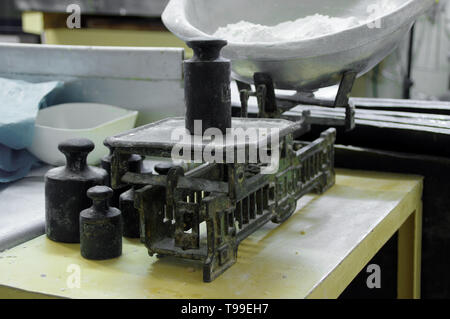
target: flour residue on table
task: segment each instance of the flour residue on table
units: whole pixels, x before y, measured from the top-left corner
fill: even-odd
[[[318,37],[339,32],[354,27],[368,23],[395,10],[398,6],[397,4],[384,0],[375,3],[367,8],[368,17],[364,19],[358,18],[353,16],[349,17],[331,17],[326,15],[318,14],[312,15],[292,21],[286,21],[273,26],[257,24],[246,21],[242,21],[219,28],[213,35],[215,37],[225,39],[232,42],[243,43],[272,43],[290,41],[299,41]]]

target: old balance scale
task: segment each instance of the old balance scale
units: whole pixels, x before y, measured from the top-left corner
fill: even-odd
[[[111,149],[110,164],[110,183],[115,192],[132,187],[131,191],[127,192],[128,210],[134,210],[136,218],[124,219],[126,229],[135,228],[150,255],[171,256],[203,262],[203,281],[211,282],[237,261],[239,243],[268,222],[283,223],[295,212],[298,199],[309,192],[323,193],[335,183],[334,154],[335,128],[328,129],[312,142],[301,141],[299,137],[308,132],[313,124],[343,126],[350,131],[355,125],[354,108],[349,102],[349,96],[355,79],[369,70],[393,50],[403,35],[407,33],[416,18],[432,1],[397,1],[402,8],[382,18],[385,28],[369,32],[362,26],[329,37],[310,40],[306,44],[290,43],[274,46],[229,43],[209,36],[218,27],[209,23],[224,24],[227,16],[237,21],[244,10],[234,10],[241,6],[259,7],[274,6],[274,1],[223,1],[199,0],[172,0],[163,15],[163,20],[169,29],[188,43],[194,51],[194,57],[184,62],[186,118],[171,118],[143,126],[107,139],[104,143]],[[300,104],[318,105],[324,107],[342,107],[346,109],[345,119],[327,118],[312,118],[309,112],[293,115],[287,111]],[[130,158],[137,156],[167,159],[152,172],[143,173],[131,168]],[[214,157],[214,161],[206,161],[203,156],[186,170],[172,162],[175,148],[183,149],[180,158],[192,158],[207,151]],[[238,84],[241,102],[241,117],[231,118],[230,78],[232,73]],[[316,100],[311,93],[314,89],[340,83],[335,101]],[[249,96],[256,96],[258,104],[258,116],[249,119],[247,109]],[[240,139],[231,134],[233,129],[248,132],[252,130],[265,132]],[[277,95],[275,89],[294,89],[300,93],[289,96]],[[252,161],[249,157],[240,158],[235,155],[244,150],[248,155],[252,150],[258,154]],[[264,161],[260,153],[275,159],[277,169],[270,171],[271,162]],[[174,131],[180,132],[178,140],[172,136]],[[246,14],[257,15],[257,10],[249,10]],[[221,49],[233,62],[221,56]],[[301,4],[310,9],[306,1]],[[322,0],[323,4],[335,2]],[[207,135],[212,128],[215,133]]]
[[[169,255],[202,261],[204,265],[203,276],[204,281],[211,281],[236,262],[238,246],[240,242],[269,221],[281,223],[294,213],[297,201],[301,196],[312,191],[323,192],[334,184],[334,157],[333,148],[335,137],[334,128],[324,132],[320,138],[311,143],[294,140],[294,134],[306,133],[310,128],[307,115],[299,117],[296,121],[281,119],[276,104],[266,103],[274,93],[273,85],[266,73],[257,75],[263,78],[255,94],[260,102],[260,118],[241,117],[231,119],[230,76],[230,61],[219,57],[220,48],[227,43],[222,40],[194,40],[187,43],[194,49],[194,59],[185,62],[186,118],[172,118],[144,126],[106,140],[106,144],[113,150],[111,163],[112,187],[118,189],[128,185],[139,185],[143,187],[135,191],[135,204],[140,216],[141,238],[151,254]],[[195,120],[203,122],[199,136],[186,134],[184,149],[203,152],[212,142],[215,153],[222,153],[223,159],[213,163],[206,163],[185,173],[181,167],[169,167],[165,172],[162,168],[159,175],[148,173],[133,173],[128,171],[128,158],[133,154],[144,156],[172,158],[172,151],[179,141],[172,138],[172,131],[179,129],[194,133]],[[260,152],[260,147],[267,147],[266,153],[279,154],[279,169],[272,174],[264,174],[260,171],[268,165],[258,160],[252,163],[247,159],[239,162],[236,155],[230,158],[229,153],[237,154],[241,150]],[[226,138],[230,133],[228,129],[257,130],[277,128],[277,136],[256,134],[254,139],[237,140],[228,138],[212,141],[202,134],[211,128],[219,128]],[[204,221],[207,230],[202,233],[201,225]],[[276,142],[277,150],[271,149],[272,142]],[[348,121],[354,123],[351,111]],[[243,90],[243,95],[254,94]],[[267,141],[276,138],[280,140]]]

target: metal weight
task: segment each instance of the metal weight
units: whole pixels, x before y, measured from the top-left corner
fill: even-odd
[[[120,195],[119,207],[122,213],[123,221],[123,236],[129,238],[140,238],[140,218],[138,210],[134,206],[134,202],[135,188],[133,187]]]
[[[173,168],[179,167],[171,162],[159,162],[161,163],[157,163],[154,167],[155,172],[159,174],[160,175],[168,175],[169,171]]]
[[[122,214],[124,227],[123,230],[123,236],[129,238],[140,238],[140,217],[138,209],[135,208],[135,190],[137,186],[133,186],[132,188],[125,192],[120,195],[120,202],[119,206]],[[161,175],[167,175],[172,168],[176,168],[177,166],[170,162],[161,162],[156,164],[154,168],[155,172]]]
[[[192,135],[202,135],[208,128],[216,128],[226,135],[226,130],[231,127],[231,90],[230,86],[231,76],[231,61],[220,56],[220,51],[228,43],[224,40],[206,39],[197,39],[187,42],[187,45],[194,50],[194,57],[184,62],[185,84],[186,122],[186,127]],[[196,121],[201,121],[202,127],[196,126]]]
[[[128,164],[128,170],[131,172],[138,173],[142,172],[143,168],[143,157],[135,154],[129,155]],[[112,148],[110,148],[110,154],[103,157],[101,161],[101,165],[103,169],[104,169],[108,172],[108,176],[107,181],[105,184],[106,186],[111,187],[111,168]],[[131,188],[130,186],[126,186],[118,189],[115,189],[113,195],[110,200],[110,206],[114,207],[119,208],[120,204],[120,196]],[[105,146],[109,147],[106,143]]]
[[[76,243],[80,243],[79,216],[80,212],[90,206],[92,202],[86,195],[87,190],[96,185],[102,185],[106,182],[107,174],[105,170],[87,165],[87,156],[95,147],[94,143],[87,139],[72,139],[59,144],[58,148],[66,157],[66,165],[48,171],[45,177],[46,226],[45,224],[47,237],[57,242]]]
[[[118,257],[122,254],[122,241],[123,223],[120,210],[109,206],[108,201],[113,196],[113,190],[105,186],[97,186],[88,190],[87,195],[93,202],[92,207],[81,212],[80,217],[80,247],[82,256],[87,259],[100,260],[110,259]]]

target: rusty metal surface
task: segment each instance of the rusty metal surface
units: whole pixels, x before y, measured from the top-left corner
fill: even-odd
[[[148,154],[153,146],[152,154],[164,155],[166,149],[153,145],[138,148],[129,140],[121,143],[115,142],[112,164],[113,184],[118,188],[120,183],[146,185],[135,192],[135,206],[140,211],[141,227],[141,239],[147,247],[151,255],[156,254],[163,256],[170,255],[182,258],[200,260],[204,266],[204,281],[210,282],[236,262],[238,246],[240,242],[269,221],[280,223],[287,219],[294,212],[297,200],[306,193],[314,191],[321,193],[334,184],[334,151],[335,129],[330,129],[322,134],[320,138],[311,143],[294,141],[293,132],[283,135],[280,147],[280,167],[277,173],[269,175],[260,174],[261,165],[249,164],[206,164],[186,173],[178,168],[171,168],[167,175],[142,174],[127,172],[126,165],[126,154]],[[297,125],[292,121],[292,127]]]
[[[334,143],[337,131],[331,127],[312,142],[302,142],[293,138],[309,131],[312,118],[309,112],[293,113],[289,120],[280,119],[288,108],[279,107],[271,77],[266,74],[255,74],[256,92],[251,91],[251,87],[241,83],[242,118],[233,118],[231,127],[244,129],[279,128],[279,136],[268,135],[264,137],[257,135],[244,141],[226,140],[218,141],[192,135],[186,131],[182,140],[175,139],[172,133],[176,130],[184,131],[185,123],[183,118],[166,119],[107,139],[106,143],[113,151],[111,161],[111,183],[113,188],[119,189],[127,185],[142,187],[135,191],[134,204],[140,214],[140,237],[151,255],[170,256],[201,261],[203,265],[203,281],[211,282],[236,262],[238,247],[242,241],[268,222],[282,223],[294,213],[298,199],[309,192],[322,193],[335,183],[334,161]],[[162,174],[130,172],[127,161],[130,154],[163,158],[171,158],[173,148],[181,142],[193,153],[211,146],[222,151],[224,161],[204,164],[194,169],[185,171],[180,166],[158,170]],[[261,173],[265,165],[260,159],[257,163],[243,162],[226,162],[228,149],[248,149],[252,144],[256,150],[269,146],[277,148],[280,155],[278,171],[268,174]],[[348,102],[348,94],[355,78],[354,73],[343,77],[341,90],[335,102],[352,110]],[[246,117],[247,100],[250,95],[256,96],[258,101],[258,117],[251,119]],[[354,113],[350,112],[342,124],[351,129],[354,123]],[[266,142],[274,138],[279,138],[276,147]],[[297,103],[290,103],[293,108]]]
[[[114,148],[125,146],[134,148],[159,149],[169,151],[176,145],[185,146],[189,146],[194,143],[201,147],[211,144],[211,140],[203,138],[196,139],[185,131],[185,119],[181,117],[176,118],[169,118],[131,130],[119,135],[108,138],[105,143]],[[233,129],[267,129],[278,128],[280,131],[279,135],[282,136],[291,133],[296,130],[300,129],[303,123],[295,123],[282,119],[248,118],[233,118]],[[260,143],[265,143],[266,140],[270,139],[270,136],[262,137],[252,137],[246,144],[251,144],[256,146]],[[212,144],[216,147],[225,149],[231,146],[230,142],[226,140]],[[150,150],[147,155],[153,155]],[[236,147],[245,146],[237,144]],[[178,137],[178,132],[183,135]],[[172,136],[175,131],[175,136]]]

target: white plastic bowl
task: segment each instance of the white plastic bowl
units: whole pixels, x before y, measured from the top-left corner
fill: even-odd
[[[106,138],[134,128],[138,114],[138,111],[130,111],[117,107],[108,105],[88,103],[71,103],[53,106],[39,111],[36,121],[32,146],[28,150],[42,161],[48,164],[56,166],[60,166],[65,164],[65,157],[58,149],[58,144],[68,139],[75,138],[87,138],[91,140],[95,143],[95,150],[88,155],[88,164],[93,165],[98,164],[103,156],[109,153],[108,149],[102,144]]]

